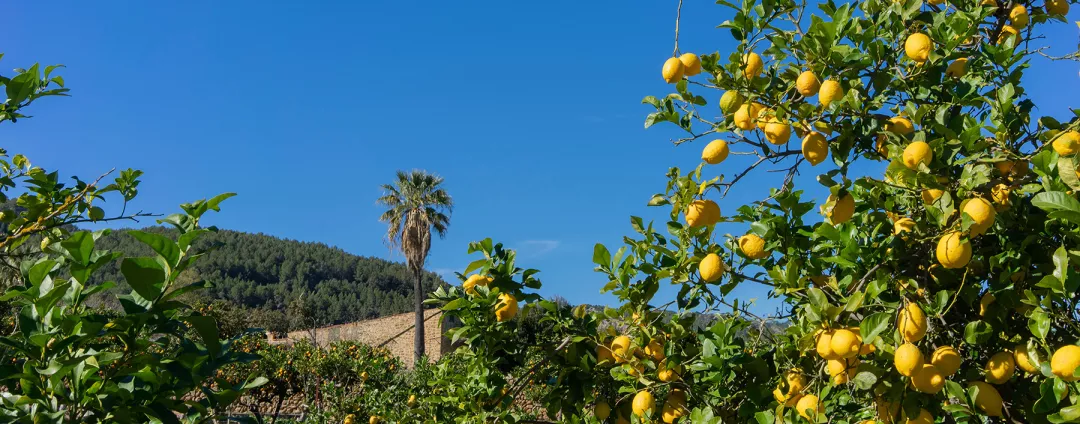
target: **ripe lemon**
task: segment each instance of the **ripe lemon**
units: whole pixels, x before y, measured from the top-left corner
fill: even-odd
[[[816,75],[811,71],[807,70],[800,74],[796,81],[796,89],[805,97],[810,97],[816,95],[820,88],[820,83]]]
[[[776,118],[772,118],[766,125],[764,129],[765,135],[767,139],[771,144],[778,145],[786,144],[790,138],[791,134],[791,126],[787,123],[778,121]]]
[[[703,280],[710,283],[719,280],[725,271],[725,265],[719,256],[714,253],[709,253],[699,264],[699,272]]]
[[[414,407],[416,404],[417,399],[415,395],[410,395],[407,401],[407,406],[410,407]]]
[[[780,389],[782,388],[776,387],[773,392],[774,399],[776,399],[778,403],[784,404],[785,406],[790,407],[794,406],[802,396],[796,393],[794,394],[786,394]]]
[[[889,119],[884,126],[885,130],[900,135],[911,135],[914,131],[914,124],[908,119],[901,116],[897,116]]]
[[[681,373],[682,373],[682,369],[681,365],[677,365],[673,367],[668,367],[667,365],[661,364],[658,370],[658,379],[663,382],[673,382],[678,380]]]
[[[355,422],[355,414],[348,414],[344,419],[343,424],[354,424]]]
[[[905,53],[907,57],[918,63],[923,63],[928,59],[931,48],[931,40],[926,34],[920,33],[914,33],[909,35],[905,42]]]
[[[475,274],[468,277],[462,286],[466,293],[470,295],[477,295],[476,286],[486,286],[493,281],[490,277],[483,276],[479,274]]]
[[[729,156],[729,148],[727,142],[721,139],[717,139],[706,145],[702,152],[702,160],[709,164],[718,164],[724,161]]]
[[[817,335],[816,350],[817,354],[822,358],[827,360],[834,359],[840,359],[839,355],[832,351],[832,337],[836,330],[826,330]]]
[[[714,202],[710,200],[694,200],[689,205],[685,213],[687,224],[691,227],[707,226],[715,224],[720,219],[721,213],[719,206]]]
[[[1074,376],[1076,368],[1080,367],[1080,346],[1072,345],[1067,345],[1058,349],[1053,355],[1051,359],[1051,370],[1055,375],[1064,381],[1069,382],[1080,380],[1080,378]]]
[[[744,130],[751,130],[756,127],[753,118],[751,118],[752,106],[753,105],[744,103],[738,108],[733,117],[734,122],[737,128]]]
[[[756,53],[750,52],[752,53],[744,54],[742,60],[744,76],[748,79],[752,79],[760,75],[763,69],[763,62],[761,56]]]
[[[632,408],[633,414],[641,417],[645,417],[647,413],[651,413],[655,407],[655,400],[653,395],[647,390],[642,390],[635,395],[632,402]]]
[[[980,317],[985,317],[990,305],[995,302],[996,298],[992,293],[987,292],[981,297],[979,307],[979,313]]]
[[[800,398],[796,404],[796,409],[800,416],[812,422],[816,422],[816,417],[822,408],[818,397],[812,394],[808,394]]]
[[[856,358],[850,359],[833,359],[827,360],[827,370],[834,384],[842,384],[846,383],[855,376],[859,360]]]
[[[966,75],[968,62],[968,58],[958,58],[949,65],[946,69],[946,76],[954,78],[960,78]]]
[[[931,362],[943,376],[947,377],[953,375],[961,367],[962,359],[956,349],[951,346],[941,346],[934,351],[931,358]]]
[[[887,424],[892,424],[897,419],[900,414],[900,404],[886,401],[881,398],[875,398],[875,405],[878,417],[881,421]]]
[[[739,248],[747,258],[755,260],[758,259],[762,259],[769,256],[771,253],[765,250],[765,241],[760,237],[754,234],[746,234],[738,239]]]
[[[631,339],[625,335],[620,335],[611,342],[610,348],[616,362],[620,364],[627,362],[630,356]]]
[[[1027,8],[1023,5],[1018,4],[1012,8],[1009,14],[1010,25],[1018,30],[1023,29],[1029,24],[1029,16]]]
[[[1011,39],[1017,39],[1013,42],[1019,45],[1019,31],[1011,25],[1004,25],[998,37],[997,42],[998,45],[1004,44]]]
[[[906,418],[903,422],[906,424],[934,424],[935,420],[933,416],[925,409],[920,409],[919,414],[916,418]]]
[[[851,358],[857,356],[861,346],[861,344],[856,334],[849,330],[845,329],[840,329],[835,331],[832,335],[830,343],[830,347],[833,353],[841,358]]]
[[[962,208],[962,212],[967,214],[973,219],[973,224],[969,227],[970,237],[976,237],[986,232],[994,223],[996,213],[994,207],[986,200],[982,198],[974,198],[966,201]]]
[[[843,89],[838,81],[831,80],[827,80],[821,83],[818,95],[819,102],[823,107],[827,107],[836,100],[843,98],[844,94]]]
[[[1052,146],[1059,156],[1070,156],[1080,152],[1080,132],[1074,131],[1067,131],[1059,135],[1053,142]]]
[[[978,393],[975,399],[975,406],[985,414],[991,417],[1001,417],[1003,404],[1002,399],[998,391],[991,385],[984,382],[977,381],[969,384],[969,387],[973,386],[978,388]]]
[[[1014,348],[1014,358],[1017,366],[1024,371],[1028,373],[1035,373],[1039,370],[1030,358],[1026,343],[1021,343]]]
[[[737,111],[744,102],[743,96],[738,91],[726,91],[720,99],[720,108],[725,114]]]
[[[925,189],[921,192],[921,196],[924,202],[932,204],[938,200],[944,193],[944,191],[939,189]]]
[[[754,103],[758,109],[758,111],[755,115],[755,123],[758,128],[763,131],[765,130],[767,125],[775,119],[771,116],[774,114],[771,108],[766,107],[762,105]]]
[[[813,167],[822,162],[828,157],[829,152],[827,139],[821,132],[813,131],[805,136],[802,143],[802,154]]]
[[[897,324],[899,330],[904,339],[909,342],[915,342],[920,340],[924,337],[927,330],[927,320],[925,315],[921,308],[915,303],[909,303],[901,309],[898,315]]]
[[[1003,384],[1011,378],[1015,371],[1015,360],[1011,353],[1003,351],[995,354],[988,360],[985,369],[985,376],[987,382],[995,384]]]
[[[593,409],[594,416],[601,422],[605,421],[610,415],[611,409],[608,403],[600,401],[596,404]]]
[[[380,422],[380,418],[377,416],[372,415],[372,416],[369,417],[369,424],[377,424]]]
[[[920,164],[928,166],[932,160],[933,154],[928,143],[921,141],[916,141],[908,145],[903,152],[903,162],[906,167],[913,170],[918,170]]]
[[[894,235],[898,235],[904,232],[912,232],[916,224],[916,223],[913,219],[905,217],[898,220],[894,223]]]
[[[1052,15],[1060,16],[1064,16],[1068,13],[1070,6],[1067,0],[1045,0],[1045,9],[1047,14]]]
[[[663,361],[665,358],[664,348],[662,340],[658,339],[651,339],[644,349],[644,354],[650,357],[656,361]]]
[[[504,322],[513,319],[517,314],[519,309],[516,298],[511,293],[503,293],[499,295],[499,300],[495,312],[496,317],[498,322]]]
[[[970,242],[962,239],[962,235],[958,232],[952,231],[943,236],[939,241],[936,250],[936,257],[941,265],[948,269],[956,269],[965,267],[971,259],[972,253]]]
[[[851,219],[853,215],[855,206],[854,199],[850,193],[846,193],[843,197],[837,198],[835,194],[830,195],[826,202],[834,202],[834,206],[826,215],[834,225],[841,224]]]
[[[997,184],[991,191],[991,196],[995,205],[995,210],[1000,211],[1006,210],[1010,205],[1010,196],[1012,189],[1011,187],[1004,184]]]
[[[941,371],[935,366],[931,364],[924,364],[912,374],[911,385],[918,391],[923,393],[934,394],[938,393],[943,387],[945,383],[945,377]]]
[[[806,387],[806,380],[802,373],[796,370],[789,370],[785,375],[785,379],[788,386],[787,393],[791,394],[793,393],[797,394],[802,392]]]
[[[598,343],[596,350],[598,364],[603,365],[610,365],[614,363],[615,359],[610,347]]]
[[[688,77],[698,75],[701,71],[701,65],[700,58],[696,54],[690,53],[685,53],[678,58],[683,66],[684,71],[684,75]]]
[[[662,69],[662,76],[666,83],[673,83],[682,79],[685,71],[685,67],[680,59],[674,57],[666,59]]]
[[[663,422],[669,424],[674,422],[683,416],[688,412],[686,406],[686,393],[679,389],[673,389],[669,395],[662,409],[662,413],[661,417]]]

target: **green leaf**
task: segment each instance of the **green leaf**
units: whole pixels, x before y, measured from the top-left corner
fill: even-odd
[[[1080,225],[1080,202],[1063,192],[1052,191],[1054,192],[1044,192],[1036,194],[1032,199],[1032,204],[1047,212],[1050,217],[1067,220]]]
[[[860,334],[862,337],[865,344],[872,344],[881,333],[887,330],[891,320],[892,314],[885,312],[878,312],[867,317],[860,322]]]
[[[153,301],[158,298],[162,291],[163,285],[166,279],[166,273],[162,265],[152,258],[125,258],[121,264],[121,273],[124,275],[127,282],[137,293],[145,299]]]
[[[992,328],[987,322],[980,320],[970,322],[965,326],[964,339],[968,344],[976,345],[984,343],[989,340],[993,332]]]
[[[178,264],[180,256],[180,250],[176,243],[164,236],[157,234],[149,233],[137,230],[129,230],[127,233],[143,243],[147,245],[163,258],[170,267],[174,267]]]
[[[1064,285],[1067,279],[1068,261],[1068,255],[1064,247],[1065,246],[1060,246],[1055,252],[1052,257],[1055,268],[1053,272],[1053,276]]]
[[[85,266],[89,264],[94,247],[94,240],[92,234],[88,231],[79,231],[74,234],[60,243],[63,248],[72,256],[76,263]]]
[[[611,260],[610,252],[603,244],[597,243],[594,247],[593,262],[603,269],[607,269],[609,267]]]
[[[1043,309],[1036,309],[1031,312],[1028,322],[1028,327],[1032,334],[1041,339],[1045,339],[1050,328],[1050,320],[1048,315]]]
[[[221,347],[216,320],[212,317],[208,316],[190,316],[184,319],[192,326],[200,336],[205,344],[207,350],[212,357],[216,358],[220,355]]]

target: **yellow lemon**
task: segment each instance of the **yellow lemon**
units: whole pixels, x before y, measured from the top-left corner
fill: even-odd
[[[717,139],[706,145],[702,152],[702,160],[709,164],[718,164],[724,161],[729,156],[729,148],[727,142],[721,139]]]
[[[655,407],[655,400],[653,395],[647,390],[642,390],[635,395],[632,402],[632,408],[633,414],[641,417],[645,417],[647,413],[651,413]]]
[[[650,357],[656,361],[663,361],[665,358],[664,348],[662,340],[658,339],[651,339],[644,349],[644,354]]]
[[[824,107],[828,107],[831,103],[844,97],[843,89],[838,81],[831,80],[827,80],[821,83],[818,95],[819,103]]]
[[[952,231],[943,236],[938,242],[936,250],[936,257],[941,265],[948,269],[956,269],[965,267],[971,259],[972,253],[970,242],[963,240],[960,232]]]
[[[355,422],[355,414],[348,414],[344,419],[343,424],[354,424]]]
[[[802,373],[796,370],[789,370],[785,375],[785,379],[788,386],[788,390],[787,393],[792,394],[797,394],[802,392],[806,387],[806,380]]]
[[[495,313],[496,317],[499,322],[504,322],[512,319],[517,315],[519,308],[516,298],[511,293],[503,293],[498,296],[499,301],[496,308]]]
[[[369,424],[377,424],[380,422],[380,418],[378,416],[374,416],[374,415],[369,417]]]
[[[666,83],[673,83],[683,79],[685,68],[682,62],[677,58],[673,57],[666,60],[662,69],[662,76]]]
[[[760,237],[754,234],[746,234],[738,239],[739,248],[747,258],[755,260],[758,259],[762,259],[769,256],[771,253],[765,250],[765,241]]]
[[[901,116],[897,116],[889,119],[884,126],[885,130],[900,135],[911,135],[914,131],[914,124],[908,119]]]
[[[816,351],[819,356],[824,359],[840,359],[839,355],[832,351],[831,343],[832,337],[836,330],[826,330],[817,335]]]
[[[833,353],[841,358],[851,358],[858,355],[861,345],[857,335],[851,331],[846,329],[840,329],[835,331],[832,335],[830,343],[830,347]]]
[[[802,154],[813,167],[822,162],[828,157],[829,152],[827,138],[820,132],[813,131],[806,135],[802,142]]]
[[[953,78],[960,78],[966,75],[968,62],[969,58],[958,58],[950,64],[946,69],[946,75]]]
[[[1002,384],[1009,380],[1015,372],[1015,359],[1011,353],[1002,351],[995,354],[989,359],[986,365],[985,370],[986,381],[995,384]]]
[[[663,382],[673,382],[678,380],[681,373],[682,373],[682,369],[681,365],[677,365],[673,367],[670,367],[662,363],[658,370],[658,379]]]
[[[816,416],[822,410],[819,399],[816,395],[809,394],[802,397],[799,400],[796,404],[796,409],[800,416],[815,423],[816,421]]]
[[[986,232],[994,223],[996,213],[994,207],[986,200],[982,198],[973,198],[966,202],[962,208],[962,212],[970,216],[973,222],[969,229],[971,237],[976,237]]]
[[[921,141],[916,141],[908,145],[903,152],[903,162],[906,167],[913,170],[918,170],[920,164],[928,166],[932,160],[933,154],[928,143]]]
[[[916,224],[916,223],[913,219],[905,217],[898,220],[894,223],[894,235],[898,235],[904,232],[912,232]]]
[[[920,409],[919,414],[916,418],[913,419],[909,417],[904,420],[904,424],[934,424],[935,420],[933,416],[925,409]]]
[[[751,117],[752,105],[744,103],[738,108],[733,117],[734,122],[737,128],[744,130],[751,130],[755,128],[754,118]]]
[[[1050,15],[1063,16],[1067,14],[1069,10],[1070,6],[1067,0],[1045,0],[1045,7],[1046,13]]]
[[[931,364],[946,377],[953,375],[961,367],[962,359],[957,350],[951,346],[941,346],[934,351],[931,357]]]
[[[810,97],[816,95],[820,88],[820,83],[816,75],[811,71],[808,70],[801,73],[796,80],[796,89],[805,97]]]
[[[994,202],[996,211],[1002,211],[1006,209],[1010,206],[1010,196],[1012,189],[1011,187],[1004,184],[997,184],[991,191],[991,196]]]
[[[678,57],[679,60],[683,66],[684,71],[684,75],[688,77],[698,75],[701,71],[701,65],[700,58],[696,54],[690,53],[686,53]]]
[[[719,206],[714,202],[710,200],[693,200],[687,208],[685,213],[687,224],[691,227],[696,227],[713,225],[720,219],[721,213]]]
[[[621,335],[612,340],[610,348],[615,359],[616,363],[626,363],[630,356],[631,339],[625,335]]]
[[[921,196],[924,202],[932,204],[938,200],[944,193],[944,191],[939,189],[925,189],[921,192]]]
[[[714,253],[709,253],[699,264],[699,272],[703,280],[707,282],[713,282],[719,280],[725,271],[725,265],[719,256]]]
[[[674,422],[683,416],[688,412],[686,406],[686,393],[679,389],[673,389],[669,395],[662,409],[662,413],[661,417],[663,422],[669,424]]]
[[[900,404],[898,403],[887,402],[881,398],[875,398],[875,406],[880,420],[887,424],[892,424],[900,413]]]
[[[1052,146],[1059,156],[1070,156],[1076,154],[1080,149],[1080,132],[1074,131],[1068,131],[1058,135],[1058,136],[1053,142]]]
[[[468,277],[465,282],[463,282],[462,286],[466,293],[470,295],[477,295],[476,286],[486,286],[494,280],[490,277],[484,276],[477,274],[475,274]]]
[[[930,38],[926,34],[920,33],[914,33],[909,35],[905,42],[905,53],[907,57],[918,63],[924,62],[929,58],[929,54],[932,46]]]
[[[915,342],[920,340],[924,337],[927,330],[927,320],[925,315],[921,308],[915,303],[911,302],[906,304],[901,310],[898,315],[897,324],[899,330],[904,339],[909,342]]]
[[[1019,44],[1019,31],[1011,25],[1004,25],[999,35],[997,40],[997,44],[1004,44],[1011,39],[1018,40],[1014,43]]]
[[[913,386],[917,391],[930,394],[936,394],[942,389],[945,383],[945,377],[941,371],[935,366],[931,364],[924,364],[913,373],[911,381]]]
[[[1018,4],[1012,8],[1009,14],[1010,25],[1018,30],[1023,29],[1029,24],[1029,16],[1027,8],[1023,5]]]
[[[987,292],[981,297],[979,307],[979,313],[980,317],[985,317],[988,311],[991,304],[995,302],[996,298],[992,293]]]
[[[764,130],[766,138],[771,144],[780,145],[786,144],[790,138],[791,134],[791,127],[788,123],[777,121],[775,118],[766,124]]]
[[[849,359],[833,359],[827,360],[827,370],[834,384],[842,384],[846,383],[855,376],[859,360],[856,358]]]
[[[615,359],[610,347],[600,344],[596,347],[596,353],[598,361],[598,364],[605,365],[609,365],[614,363]]]
[[[598,420],[602,422],[607,419],[610,415],[611,409],[608,403],[604,402],[599,402],[594,406],[593,411],[594,415]]]
[[[735,112],[743,105],[744,99],[740,93],[736,91],[727,91],[721,96],[720,103],[720,108],[725,114]]]
[[[758,111],[755,115],[755,121],[756,125],[760,130],[764,131],[769,123],[775,120],[773,116],[774,114],[772,109],[759,104],[756,104]]]
[[[407,401],[407,406],[410,407],[414,407],[416,404],[417,399],[415,395],[410,395]]]
[[[1058,349],[1053,355],[1051,359],[1051,367],[1052,373],[1064,381],[1068,382],[1072,382],[1076,381],[1080,378],[1074,376],[1076,368],[1080,367],[1080,346],[1072,345],[1067,345]]]
[[[794,406],[802,396],[799,394],[785,394],[782,390],[778,387],[773,390],[773,395],[777,402],[783,404],[788,407]]]
[[[978,388],[978,393],[975,399],[975,406],[986,415],[992,417],[1001,417],[1003,405],[1001,396],[997,390],[992,385],[982,382],[977,382],[970,383],[969,387],[973,386]]]
[[[1027,373],[1035,373],[1039,370],[1029,357],[1029,352],[1026,343],[1023,343],[1016,346],[1014,350],[1014,358],[1017,366]]]
[[[745,54],[742,59],[743,71],[744,76],[748,79],[752,79],[760,75],[763,69],[763,62],[761,56],[756,53],[750,52],[752,53]]]
[[[826,202],[833,202],[834,204],[833,208],[826,213],[827,216],[833,224],[837,225],[846,222],[852,218],[854,212],[855,204],[853,196],[849,193],[846,193],[843,197],[837,198],[835,194],[830,195]]]

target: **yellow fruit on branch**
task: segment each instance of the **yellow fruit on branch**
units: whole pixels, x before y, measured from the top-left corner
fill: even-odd
[[[928,60],[932,45],[930,38],[926,34],[920,33],[914,33],[909,35],[905,42],[905,54],[912,60],[918,63],[922,63]]]
[[[844,92],[840,83],[834,80],[827,80],[821,83],[818,95],[819,102],[821,106],[826,108],[834,102],[844,97]]]
[[[991,191],[991,196],[995,205],[995,211],[1001,211],[1006,210],[1010,205],[1010,196],[1012,189],[1011,187],[1004,184],[997,184]]]
[[[744,76],[748,79],[752,79],[760,75],[763,69],[763,59],[756,53],[752,52],[747,54],[743,55],[742,59],[743,71]]]
[[[1046,0],[1044,5],[1047,14],[1055,16],[1064,16],[1068,14],[1070,7],[1068,0]]]
[[[1071,130],[1059,134],[1053,141],[1052,146],[1059,156],[1071,156],[1080,151],[1080,132]]]
[[[661,418],[664,423],[670,424],[687,414],[688,411],[686,407],[686,393],[679,389],[673,389],[667,398],[662,409]]]
[[[475,274],[468,277],[465,282],[463,282],[462,286],[465,292],[470,295],[476,295],[477,293],[476,286],[486,286],[494,280],[490,277],[477,274]]]
[[[840,359],[840,356],[832,351],[832,337],[836,330],[826,330],[817,335],[816,351],[821,358],[829,360],[830,359]]]
[[[1013,354],[1004,351],[994,354],[988,361],[985,368],[985,380],[990,383],[997,384],[1003,384],[1011,378],[1015,371],[1015,360]]]
[[[945,384],[945,377],[940,369],[932,364],[924,364],[916,370],[911,377],[911,384],[919,392],[931,394],[935,394],[941,391]]]
[[[799,394],[791,394],[793,395],[786,394],[778,387],[774,389],[773,394],[774,398],[778,403],[783,404],[788,407],[794,406],[799,400],[802,396]]]
[[[914,344],[908,343],[904,343],[895,350],[894,355],[894,365],[898,372],[902,375],[910,377],[923,366],[924,360],[922,352]]]
[[[799,415],[812,422],[816,422],[817,415],[823,409],[817,395],[809,394],[800,398],[796,404],[796,409]]]
[[[655,399],[651,392],[646,390],[642,390],[635,395],[632,402],[632,408],[633,414],[639,417],[644,417],[648,414],[650,414],[654,411],[655,405]]]
[[[602,401],[595,404],[593,411],[594,416],[601,422],[605,421],[610,415],[611,409],[608,403]]]
[[[764,130],[766,138],[771,144],[778,145],[782,145],[787,143],[791,136],[791,125],[773,118],[765,126]]]
[[[769,256],[770,252],[765,250],[765,240],[754,234],[747,234],[739,238],[738,242],[739,248],[746,257],[753,260],[762,259]]]
[[[908,119],[901,116],[897,116],[889,119],[884,126],[885,130],[892,133],[905,136],[914,133],[914,124]]]
[[[759,104],[757,104],[758,110],[754,116],[756,125],[760,130],[765,131],[767,126],[770,122],[774,122],[775,118],[775,114],[772,109]]]
[[[673,57],[666,60],[662,69],[662,76],[666,83],[674,83],[679,81],[684,77],[685,68],[682,61],[679,58]]]
[[[656,339],[651,339],[644,349],[644,354],[650,357],[656,361],[663,361],[665,358],[664,345],[662,340]]]
[[[934,351],[931,357],[931,362],[943,376],[948,377],[956,373],[959,369],[962,363],[962,359],[957,350],[951,346],[941,346]]]
[[[831,194],[827,200],[827,204],[833,204],[832,208],[826,211],[825,215],[829,218],[831,222],[835,225],[843,224],[852,218],[855,208],[855,202],[853,196],[849,193],[844,193],[842,197],[837,198],[837,194]]]
[[[1009,17],[1010,25],[1018,30],[1024,29],[1029,24],[1029,16],[1027,8],[1023,4],[1019,4],[1010,9]]]
[[[915,342],[920,340],[924,337],[927,330],[927,320],[925,315],[921,308],[916,303],[910,302],[905,305],[900,311],[898,315],[897,324],[899,330],[904,339],[909,342]]]
[[[967,69],[969,58],[958,58],[949,65],[946,69],[946,76],[954,78],[960,78],[967,74]]]
[[[808,70],[801,73],[796,80],[796,87],[800,94],[801,94],[805,97],[810,97],[817,94],[821,85],[816,75],[811,71]]]
[[[974,400],[976,408],[988,416],[993,417],[1002,417],[1003,404],[1001,396],[995,387],[987,383],[978,381],[969,384],[969,387],[976,387],[978,392]]]
[[[699,264],[699,273],[704,281],[709,283],[714,282],[720,279],[725,271],[726,267],[720,256],[714,253],[709,253]]]
[[[918,416],[914,418],[909,417],[902,421],[905,424],[934,424],[935,420],[933,416],[925,409],[920,409]]]
[[[757,127],[755,126],[756,115],[754,112],[754,104],[747,103],[743,103],[734,114],[733,119],[736,127],[745,131],[752,130]]]
[[[499,301],[496,307],[495,313],[497,321],[504,322],[513,319],[517,314],[519,309],[517,300],[511,293],[503,293],[498,296]]]
[[[417,401],[417,399],[415,395],[410,395],[407,401],[406,405],[411,408],[415,406]]]
[[[996,297],[991,293],[987,292],[980,298],[979,307],[979,317],[985,317],[989,309],[990,305],[996,301]]]
[[[1023,343],[1016,346],[1014,350],[1014,358],[1017,366],[1022,370],[1027,373],[1033,374],[1038,372],[1040,370],[1031,359],[1029,355],[1029,351],[1026,344]],[[1036,353],[1035,351],[1030,353]]]
[[[686,53],[678,57],[679,60],[683,66],[683,74],[687,77],[698,75],[701,71],[701,65],[700,58],[696,54],[690,53]]]
[[[976,237],[983,234],[993,225],[996,214],[995,208],[986,199],[980,198],[972,198],[962,204],[962,212],[970,216],[973,222],[969,229],[969,233],[971,237]]]
[[[729,148],[727,142],[721,139],[710,141],[702,151],[702,160],[709,164],[718,164],[724,161],[729,156]]]
[[[670,383],[679,380],[682,373],[683,369],[681,365],[669,366],[665,364],[661,364],[658,368],[657,376],[660,381]]]
[[[1072,345],[1067,345],[1058,349],[1051,358],[1051,369],[1053,374],[1064,381],[1069,382],[1080,380],[1080,377],[1075,377],[1075,371],[1080,365],[1080,346]]]
[[[937,200],[941,198],[945,191],[938,189],[924,189],[921,193],[922,200],[926,203],[930,204],[934,204]]]
[[[719,206],[714,202],[710,200],[693,200],[687,208],[685,214],[687,224],[691,227],[697,227],[713,225],[718,222],[721,216],[721,212]]]
[[[859,362],[858,358],[852,358],[848,359],[833,359],[827,360],[827,371],[834,384],[842,384],[846,383],[855,376]]]
[[[969,241],[963,239],[962,234],[956,231],[952,231],[944,235],[939,241],[936,250],[936,257],[941,265],[945,268],[950,269],[956,269],[965,267],[971,259],[972,253],[972,249]]]
[[[722,111],[726,114],[735,112],[743,105],[744,99],[740,93],[736,91],[726,91],[721,97],[719,105]]]
[[[602,344],[598,344],[596,348],[597,362],[602,365],[610,365],[614,364],[615,360],[613,353],[609,347]]]
[[[630,351],[632,342],[628,336],[624,335],[620,335],[613,340],[610,348],[616,362],[616,363],[621,364],[627,362],[632,355]]]
[[[380,422],[380,418],[378,416],[374,416],[374,415],[369,417],[369,424],[377,424]]]
[[[813,167],[822,162],[828,157],[829,151],[828,142],[825,136],[821,132],[813,131],[806,135],[802,142],[802,153],[805,158]]]
[[[921,141],[916,141],[908,145],[903,152],[903,162],[906,167],[913,170],[918,170],[920,164],[922,165],[929,166],[933,157],[933,153],[928,143]]]
[[[830,342],[830,347],[833,353],[841,358],[852,358],[858,355],[861,347],[861,343],[858,336],[853,332],[847,329],[840,329],[833,332]]]

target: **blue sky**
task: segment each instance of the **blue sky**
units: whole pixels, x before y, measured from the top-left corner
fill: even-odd
[[[3,148],[28,155],[33,163],[90,179],[111,168],[137,168],[146,171],[135,209],[171,214],[179,203],[228,191],[238,192],[210,222],[221,227],[335,245],[355,254],[393,258],[381,240],[385,230],[374,201],[396,170],[419,168],[442,174],[457,204],[447,239],[434,242],[427,269],[448,274],[467,266],[466,243],[488,237],[519,249],[520,265],[542,270],[543,295],[561,295],[573,303],[614,304],[613,296],[598,294],[606,280],[592,270],[591,253],[596,241],[615,249],[630,230],[629,215],[661,219],[662,211],[644,207],[650,195],[663,190],[668,166],[696,167],[703,142],[675,147],[668,140],[681,134],[668,124],[644,130],[642,123],[651,106],[639,104],[644,95],[662,96],[672,89],[660,79],[660,66],[671,50],[676,1],[286,2],[285,1],[21,2],[5,8],[2,69],[60,62],[73,97],[40,101],[29,113],[37,116],[3,128]],[[731,14],[710,1],[687,1],[682,14],[681,50],[698,53],[729,52],[736,47],[727,31],[714,28]],[[1037,60],[1025,83],[1043,114],[1065,117],[1065,94],[1080,95],[1077,63]],[[764,197],[778,178],[760,173],[720,202],[724,211]],[[1068,54],[1078,35],[1075,24],[1050,25],[1051,54]],[[759,298],[758,312],[771,312],[779,302],[766,300],[763,288],[747,283],[732,294],[744,300]],[[814,171],[798,181],[816,197],[825,193],[812,179]],[[741,234],[744,228],[724,224],[718,232]],[[724,165],[736,170],[744,162],[733,156]],[[659,296],[668,299],[676,290],[665,286]]]

